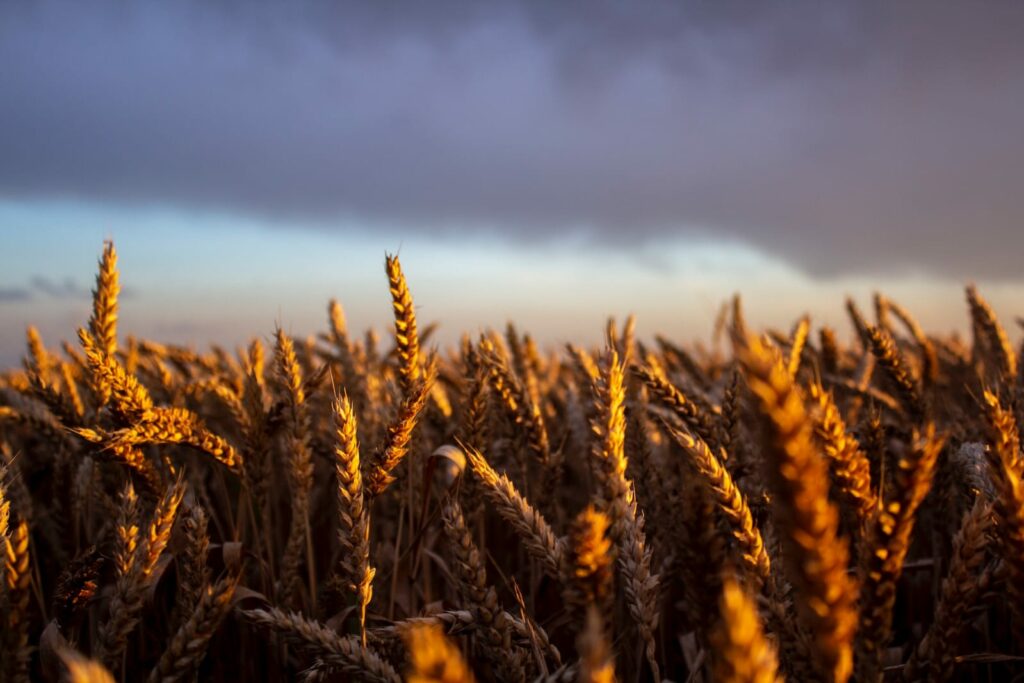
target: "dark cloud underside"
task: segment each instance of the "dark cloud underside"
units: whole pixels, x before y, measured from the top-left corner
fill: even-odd
[[[322,221],[344,216],[430,231],[485,229],[537,241],[558,230],[577,229],[609,244],[690,233],[745,240],[816,274],[917,269],[963,277],[1017,277],[1024,243],[1024,134],[1024,4],[905,2],[684,3],[546,2],[164,3],[7,2],[0,11],[0,194],[10,197],[80,197],[105,201],[152,201]]]

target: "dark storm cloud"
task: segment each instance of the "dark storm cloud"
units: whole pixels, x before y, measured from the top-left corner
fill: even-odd
[[[648,3],[592,2],[426,3],[108,2],[6,2],[0,17],[0,194],[207,206],[328,223],[339,216],[442,233],[478,229],[535,241],[559,230],[577,229],[604,243],[624,244],[690,233],[746,241],[816,274],[921,270],[961,277],[1016,277],[1024,244],[1024,40],[1024,4],[928,2]]]

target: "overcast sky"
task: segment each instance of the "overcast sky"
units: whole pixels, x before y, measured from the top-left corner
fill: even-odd
[[[564,292],[611,269],[623,284],[608,294],[600,287],[564,299],[584,319],[643,308],[657,325],[702,320],[730,291],[755,288],[772,302],[790,289],[804,299],[769,313],[839,308],[842,294],[897,287],[932,311],[935,324],[956,325],[962,316],[961,283],[976,279],[1010,303],[1023,292],[1020,263],[1024,247],[1024,4],[1007,2],[615,2],[607,0],[495,2],[168,2],[8,0],[0,4],[0,222],[6,254],[0,274],[0,321],[15,325],[86,289],[103,234],[132,244],[143,266],[183,254],[172,245],[245,243],[285,254],[298,242],[347,272],[364,272],[355,257],[371,259],[374,278],[385,249],[398,249],[433,283],[467,266],[494,273],[495,305],[523,315],[545,308],[516,283],[553,283]],[[178,263],[154,291],[137,284],[138,302],[199,282],[214,300],[240,281],[268,279],[225,246],[219,268]],[[295,292],[275,305],[308,317],[330,277],[297,263],[283,275]],[[474,293],[438,287],[436,308],[463,325],[476,320],[458,313],[483,308]],[[76,226],[92,240],[69,258],[41,259],[41,243],[67,249]],[[349,278],[353,292],[330,292],[360,306],[375,283]],[[646,277],[672,301],[633,301]],[[274,314],[255,303],[246,304],[245,321],[271,326]],[[539,315],[537,322],[568,334],[573,331]],[[709,303],[692,304],[694,281]],[[218,319],[207,307],[194,315]]]

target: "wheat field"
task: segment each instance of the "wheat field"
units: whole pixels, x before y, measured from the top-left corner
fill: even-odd
[[[1011,681],[1024,675],[1024,470],[1018,426],[1024,410],[1024,367],[995,314],[974,286],[965,290],[972,339],[928,334],[898,302],[877,294],[871,317],[847,301],[850,334],[800,319],[788,332],[749,329],[738,296],[723,308],[709,343],[636,339],[632,320],[608,323],[603,346],[542,349],[512,323],[503,331],[466,336],[451,349],[430,342],[434,326],[418,325],[412,292],[396,256],[385,260],[395,327],[385,338],[349,331],[341,304],[329,302],[325,331],[309,339],[258,330],[247,348],[197,350],[118,334],[118,255],[109,242],[101,254],[90,316],[70,343],[44,339],[29,327],[23,366],[0,373],[0,673],[3,681],[353,680],[358,681],[758,681]]]

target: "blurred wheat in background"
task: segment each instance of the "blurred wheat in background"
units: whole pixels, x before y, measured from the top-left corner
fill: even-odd
[[[632,320],[609,323],[601,348],[542,349],[512,323],[442,350],[430,342],[435,326],[418,320],[411,289],[397,257],[385,259],[395,330],[386,340],[349,330],[341,304],[329,302],[326,331],[311,339],[259,330],[247,348],[197,350],[118,334],[119,277],[115,247],[107,243],[100,259],[91,315],[72,342],[53,343],[29,327],[23,367],[0,374],[0,611],[0,673],[5,681],[341,680],[410,681],[976,681],[1012,680],[1024,673],[1024,469],[1020,446],[1024,372],[997,316],[973,286],[966,290],[972,340],[927,334],[899,304],[878,294],[872,322],[849,301],[852,339],[803,318],[788,332],[750,330],[737,296],[721,317],[710,343],[636,339]]]

